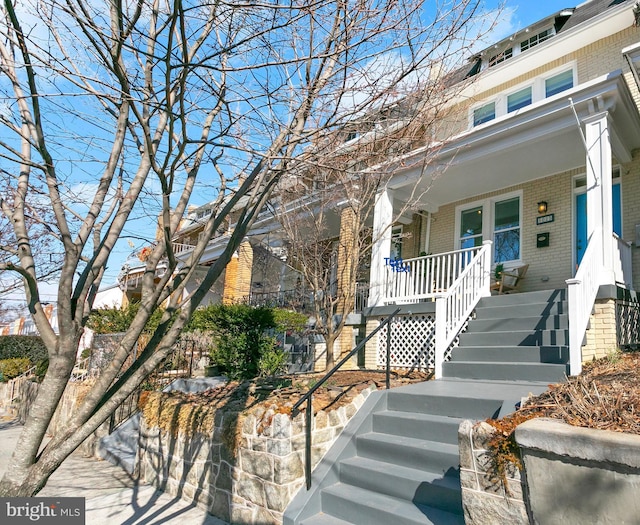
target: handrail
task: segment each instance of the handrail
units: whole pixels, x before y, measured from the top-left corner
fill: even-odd
[[[574,278],[566,280],[568,291],[569,337],[569,353],[570,375],[579,375],[582,369],[582,344],[599,287],[599,276],[602,271],[602,251],[601,244],[602,234],[599,229],[592,234]]]
[[[616,282],[622,284],[629,289],[632,281],[632,243],[621,239],[614,231],[613,235],[614,241],[614,253],[613,268]]]
[[[307,491],[311,486],[311,428],[313,407],[312,406],[312,397],[314,392],[321,386],[345,363],[363,347],[375,335],[385,326],[391,322],[395,315],[400,312],[400,308],[398,308],[386,318],[363,340],[357,345],[319,381],[304,395],[292,406],[292,416],[294,417],[300,412],[299,408],[306,400],[307,404],[305,415],[305,478]],[[390,389],[390,361],[389,357],[390,345],[390,329],[387,332],[387,352],[386,375],[386,388]]]
[[[445,352],[463,326],[477,304],[482,297],[490,295],[490,270],[492,241],[486,240],[445,293],[436,296],[435,361],[434,365],[435,379],[442,378],[442,367],[445,356]]]

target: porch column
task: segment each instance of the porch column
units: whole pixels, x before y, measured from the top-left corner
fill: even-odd
[[[357,270],[358,252],[357,242],[358,234],[358,226],[357,215],[353,204],[347,201],[341,211],[340,218],[340,229],[337,260],[337,296],[336,314],[346,317],[355,310],[355,290],[356,284],[355,275]],[[353,348],[353,330],[351,326],[344,325],[334,346],[334,358],[337,362]],[[354,356],[342,369],[357,369],[357,356]]]
[[[611,185],[612,157],[608,117],[608,112],[602,112],[584,119],[587,148],[586,170],[587,176],[587,220],[588,238],[599,229],[602,233],[602,261],[603,269],[600,284],[614,284],[615,280],[613,268],[613,252],[612,189]]]
[[[381,305],[385,295],[386,269],[384,259],[389,257],[391,253],[391,242],[393,215],[393,191],[385,187],[376,197],[373,218],[372,249],[370,275],[370,289],[368,301],[368,306],[371,307]]]

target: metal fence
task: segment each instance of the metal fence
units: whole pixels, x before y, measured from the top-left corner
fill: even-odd
[[[110,419],[110,433],[118,426],[136,412],[141,392],[146,389],[153,390],[161,389],[175,379],[192,377],[196,368],[201,367],[203,357],[208,356],[211,342],[206,338],[198,335],[185,334],[178,340],[171,352],[148,377],[143,384],[138,388],[115,410]],[[97,376],[110,363],[125,333],[116,333],[114,334],[102,334],[94,336],[90,355],[86,359],[87,376]],[[142,338],[136,345],[132,353],[127,359],[119,374],[124,373],[138,357],[140,348],[147,343]]]
[[[636,293],[628,290],[618,289],[618,297],[616,301],[616,314],[617,342],[619,347],[624,348],[632,348],[636,349],[640,347],[640,301]]]

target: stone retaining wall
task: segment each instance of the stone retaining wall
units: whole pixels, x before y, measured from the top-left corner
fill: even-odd
[[[459,433],[462,497],[466,525],[485,525],[564,524],[639,523],[640,506],[640,435],[576,427],[555,419],[535,418],[516,427],[515,438],[520,450],[524,467],[522,474],[513,464],[508,470],[505,485],[492,471],[492,457],[486,445],[496,430],[486,423],[461,422]]]
[[[256,412],[238,420],[226,420],[223,412],[217,412],[211,435],[196,434],[188,437],[180,433],[164,432],[156,427],[150,429],[142,418],[136,470],[141,479],[173,495],[207,509],[213,515],[235,524],[281,524],[284,510],[295,494],[304,485],[304,413],[292,419],[288,415],[271,411]],[[312,466],[315,467],[337,438],[348,421],[357,411],[375,387],[371,386],[362,392],[349,404],[329,412],[321,411],[315,414],[312,433]],[[229,432],[236,432],[238,447],[234,454],[227,446]]]
[[[492,455],[488,448],[488,443],[496,430],[486,422],[475,423],[466,419],[460,425],[458,434],[460,458],[460,472],[464,513],[466,525],[519,525],[530,524],[523,495],[525,488],[522,482],[520,470],[513,464],[508,469],[505,482],[497,477],[492,465]]]
[[[13,386],[9,383],[0,383],[0,404],[15,414],[20,423],[24,423],[39,390],[40,384],[25,378],[14,382]],[[84,382],[71,382],[67,386],[47,430],[47,435],[54,435],[71,417],[79,403],[91,385]],[[108,420],[91,435],[87,438],[79,448],[86,456],[93,456],[99,439],[107,435],[109,424]],[[14,400],[10,398],[13,392]]]

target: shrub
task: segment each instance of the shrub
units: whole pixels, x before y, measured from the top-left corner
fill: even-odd
[[[261,377],[275,376],[286,372],[288,361],[288,353],[274,345],[273,347],[265,351],[261,356],[258,363],[258,372]]]
[[[135,302],[121,308],[114,307],[108,308],[99,308],[92,311],[87,322],[87,327],[91,329],[98,334],[103,334],[118,333],[127,331],[136,315],[140,306],[140,302]],[[144,333],[153,333],[158,326],[164,311],[163,309],[159,308],[153,312],[144,329]]]
[[[16,358],[12,358],[0,360],[0,372],[3,378],[3,381],[7,381],[16,377],[27,371],[32,365],[30,359],[26,357],[20,357]]]
[[[39,336],[8,335],[6,336],[0,336],[0,360],[15,358],[29,358],[31,362],[36,363],[48,357],[48,354],[45,345]]]
[[[268,331],[278,327],[273,309],[264,307],[253,307],[241,304],[233,305],[213,305],[196,310],[189,325],[188,330],[210,331],[214,334],[215,348],[212,352],[212,359],[230,379],[240,379],[256,377],[259,371],[259,362],[262,355],[274,349],[275,345],[275,339],[267,335]]]

